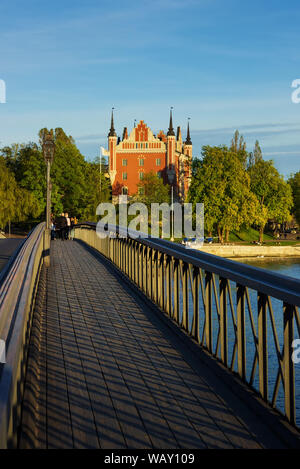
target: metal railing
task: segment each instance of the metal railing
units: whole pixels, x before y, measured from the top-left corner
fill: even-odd
[[[6,354],[6,363],[0,363],[0,448],[15,447],[17,443],[17,434],[20,421],[22,399],[26,366],[26,356],[36,292],[41,268],[44,259],[46,242],[45,237],[45,224],[41,223],[32,231],[14,257],[0,283],[0,339],[5,342]]]
[[[197,251],[187,249],[180,245],[159,239],[147,238],[137,238],[135,232],[130,232],[127,237],[122,237],[122,230],[113,226],[106,226],[112,236],[102,239],[97,236],[95,223],[85,223],[76,226],[75,237],[94,248],[107,258],[122,272],[152,301],[198,343],[250,386],[258,391],[262,399],[267,402],[274,408],[278,408],[278,395],[282,395],[282,411],[291,424],[296,425],[295,380],[295,367],[292,357],[293,350],[292,346],[293,340],[300,337],[300,321],[298,308],[300,304],[300,281],[292,278]],[[270,374],[270,347],[273,347],[272,369]],[[274,313],[273,302],[276,302],[276,316]]]

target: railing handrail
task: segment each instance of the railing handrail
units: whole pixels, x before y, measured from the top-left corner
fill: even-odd
[[[41,266],[43,261],[45,223],[40,223],[28,236],[17,253],[0,286],[0,338],[6,342],[6,364],[0,364],[0,448],[6,448],[8,444],[16,445],[17,429],[20,419],[21,403],[26,357],[26,350],[30,324]]]
[[[128,237],[135,239],[140,243],[153,248],[176,259],[181,260],[208,271],[260,292],[273,297],[286,303],[293,304],[300,307],[300,280],[284,275],[268,271],[268,270],[248,265],[214,255],[186,248],[176,243],[149,236],[144,238],[139,236],[141,234],[133,230],[128,230]],[[104,224],[110,232],[125,233],[124,228],[112,225]],[[97,223],[92,222],[84,222],[74,226],[79,228],[86,226],[96,230]]]

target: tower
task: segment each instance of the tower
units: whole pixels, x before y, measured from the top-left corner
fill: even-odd
[[[182,145],[183,147],[182,135],[180,126],[178,126],[177,129],[176,144],[176,148],[177,152],[183,153],[182,152]]]
[[[175,143],[176,145],[175,133],[173,128],[172,111],[173,108],[171,106],[170,113],[170,117],[169,128],[167,134],[167,168],[168,182],[172,185],[175,181],[174,182],[175,176]]]
[[[185,195],[188,191],[190,186],[192,174],[192,143],[190,135],[190,130],[189,121],[190,119],[188,117],[187,131],[187,135],[186,140],[183,147],[183,152],[186,156],[187,157],[185,163],[184,171],[185,175],[184,182],[184,189]]]
[[[109,172],[111,183],[112,184],[113,184],[115,179],[117,170],[116,169],[116,151],[117,139],[117,135],[114,128],[114,119],[113,112],[114,108],[112,108],[111,123],[110,132],[109,130],[108,139],[109,161]]]

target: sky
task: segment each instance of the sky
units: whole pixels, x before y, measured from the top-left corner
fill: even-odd
[[[62,127],[66,133],[73,136],[79,148],[88,160],[98,156],[100,146],[107,146],[107,135],[110,124],[111,107],[115,107],[115,126],[119,136],[126,125],[130,131],[135,120],[144,120],[155,133],[168,128],[169,110],[172,105],[174,127],[180,125],[185,139],[187,121],[189,117],[194,156],[200,156],[202,145],[229,145],[236,128],[245,136],[249,152],[258,138],[265,159],[273,159],[278,170],[286,177],[300,169],[300,104],[292,103],[292,82],[300,77],[300,3],[296,0],[285,2],[281,0],[187,0],[53,0],[49,3],[38,0],[0,0],[0,79],[6,83],[6,103],[0,103],[0,146],[21,142],[37,141],[38,129]]]

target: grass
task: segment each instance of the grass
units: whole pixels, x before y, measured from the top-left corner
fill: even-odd
[[[256,230],[251,227],[247,229],[243,229],[239,232],[231,232],[229,238],[230,242],[239,243],[250,243],[254,241],[259,241],[259,231]],[[265,233],[264,236],[264,242],[273,241],[274,241],[274,240],[273,236]],[[273,243],[276,244],[275,242]]]

